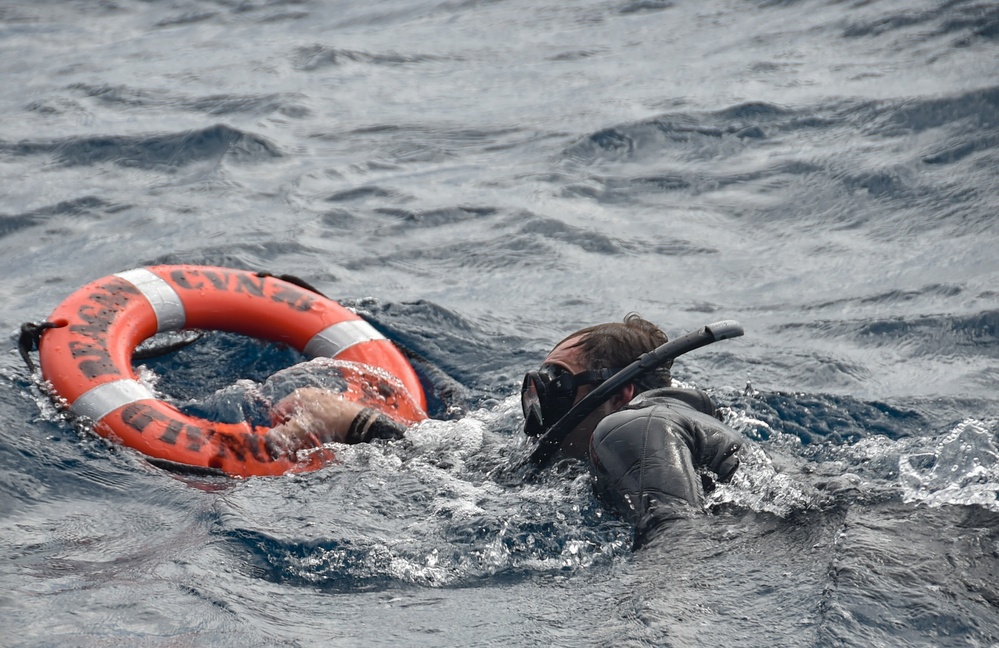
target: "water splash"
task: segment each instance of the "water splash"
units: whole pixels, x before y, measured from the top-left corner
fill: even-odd
[[[378,588],[399,582],[430,587],[460,586],[488,578],[518,579],[541,573],[574,573],[631,552],[632,528],[606,512],[593,496],[590,477],[582,465],[546,472],[537,479],[512,483],[495,481],[494,470],[515,460],[521,437],[512,425],[520,400],[513,395],[491,407],[474,410],[455,421],[428,420],[410,428],[404,441],[334,446],[342,464],[313,474],[292,476],[278,484],[248,482],[226,498],[233,506],[223,523],[226,535],[251,552],[273,581],[307,583],[338,591]],[[271,501],[275,496],[284,498],[282,510],[271,515],[255,503],[240,503],[241,497]],[[301,538],[305,527],[310,539]]]
[[[798,470],[785,460],[796,450],[800,452],[801,442],[797,437],[775,431],[765,422],[750,416],[747,412],[724,408],[723,413],[725,422],[747,440],[741,451],[740,466],[728,484],[720,484],[708,497],[708,507],[730,504],[758,512],[766,512],[785,517],[794,510],[806,508],[816,503],[817,497],[813,488],[794,474]],[[769,439],[765,447],[750,440],[762,437]],[[761,429],[767,433],[761,435]]]
[[[900,456],[898,464],[899,477],[903,490],[903,500],[908,503],[924,503],[930,506],[959,505],[978,505],[999,512],[999,447],[996,442],[997,420],[985,421],[969,418],[962,421],[940,439],[932,449],[922,450],[918,447]]]

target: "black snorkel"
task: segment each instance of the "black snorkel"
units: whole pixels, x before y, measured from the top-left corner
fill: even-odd
[[[739,323],[733,320],[725,320],[706,325],[698,330],[666,343],[642,355],[636,360],[606,380],[577,403],[550,428],[539,437],[536,447],[530,456],[528,461],[540,467],[551,458],[569,433],[584,419],[609,399],[620,389],[645,373],[690,351],[718,341],[738,337],[744,335],[744,330]]]

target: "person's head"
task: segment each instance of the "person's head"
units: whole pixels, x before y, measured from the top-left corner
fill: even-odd
[[[599,384],[647,352],[667,342],[668,338],[658,327],[635,313],[630,313],[621,323],[606,323],[588,327],[572,333],[557,344],[548,355],[538,371],[529,372],[525,378],[522,396],[525,416],[525,432],[529,435],[540,434],[562,417],[571,407]],[[571,431],[562,444],[561,450],[569,456],[584,456],[588,449],[589,437],[599,420],[628,403],[637,393],[659,387],[667,387],[671,385],[670,362],[641,376],[621,389]]]

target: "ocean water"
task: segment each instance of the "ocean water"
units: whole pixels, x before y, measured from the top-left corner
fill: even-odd
[[[999,5],[974,0],[667,0],[323,2],[319,0],[3,0],[0,7],[0,324],[9,339],[0,374],[0,646],[758,646],[994,646],[999,639]],[[345,448],[341,464],[309,474],[240,480],[186,477],[166,472],[63,417],[15,349],[21,323],[42,321],[69,293],[94,278],[153,263],[213,264],[297,275],[357,311],[414,355],[431,392],[433,420],[413,428],[405,441]],[[634,311],[657,322],[673,337],[720,319],[738,319],[747,335],[681,357],[673,372],[681,383],[710,390],[748,446],[735,481],[713,492],[706,516],[679,523],[652,546],[632,552],[630,528],[594,500],[584,468],[567,462],[531,479],[510,479],[507,469],[531,451],[519,430],[519,378],[569,331]],[[230,389],[255,390],[301,357],[236,335],[210,334],[183,351],[142,363],[141,374],[168,398],[190,406]]]

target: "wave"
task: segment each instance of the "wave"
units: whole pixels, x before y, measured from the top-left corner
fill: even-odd
[[[347,62],[396,66],[448,60],[453,57],[444,57],[433,55],[404,55],[393,52],[375,53],[331,47],[317,44],[310,46],[297,48],[292,57],[292,62],[296,69],[309,72],[328,67],[341,65]]]
[[[193,97],[182,95],[176,88],[168,91],[137,88],[127,85],[76,83],[69,86],[68,91],[82,98],[51,97],[33,101],[26,106],[26,110],[48,115],[71,114],[83,111],[83,101],[99,102],[102,106],[131,111],[149,108],[182,109],[191,112],[212,115],[250,115],[263,116],[276,113],[287,117],[299,119],[310,116],[310,111],[304,104],[300,95],[287,95],[275,93],[254,95],[248,94],[221,94]]]
[[[915,315],[857,320],[835,321],[818,321],[806,323],[788,323],[777,327],[777,334],[792,332],[797,336],[805,335],[814,339],[821,338],[841,339],[862,347],[894,347],[904,351],[906,355],[919,357],[929,354],[939,357],[949,355],[962,357],[979,356],[999,358],[999,310],[988,310],[964,315]]]
[[[952,47],[968,47],[978,40],[999,40],[999,8],[978,2],[956,0],[939,3],[934,7],[922,9],[907,8],[901,11],[864,20],[851,17],[842,33],[845,38],[864,38],[881,37],[898,32],[907,32],[905,39],[919,42],[948,37]]]
[[[308,135],[309,140],[321,142],[324,148],[334,147],[349,156],[361,158],[355,168],[366,168],[380,175],[409,166],[424,165],[439,162],[453,162],[477,155],[492,155],[499,151],[515,150],[533,146],[541,139],[558,137],[558,135],[546,132],[539,133],[513,127],[479,128],[466,128],[459,125],[422,125],[415,123],[380,123],[346,130],[315,130]]]
[[[751,102],[712,112],[694,113],[670,113],[645,121],[602,129],[573,143],[562,152],[566,160],[582,164],[590,164],[611,160],[621,161],[657,156],[668,150],[689,160],[712,160],[725,153],[732,155],[760,145],[779,136],[815,137],[816,132],[830,138],[839,131],[857,133],[888,138],[905,136],[948,126],[956,127],[959,133],[972,133],[988,141],[981,149],[995,147],[991,139],[999,133],[999,87],[987,87],[953,96],[881,101],[845,102],[791,109],[763,102]],[[805,166],[797,171],[815,171],[816,166]]]
[[[874,435],[880,435],[890,439],[898,439],[911,436],[914,430],[930,428],[929,421],[921,411],[879,401],[865,401],[853,397],[828,394],[777,392],[754,392],[737,400],[741,412],[760,425],[737,425],[743,434],[757,441],[771,440],[776,434],[786,434],[797,438],[803,444],[825,444],[842,445],[851,444]]]
[[[18,156],[49,155],[58,164],[64,166],[86,166],[110,162],[119,166],[154,169],[182,167],[204,161],[220,162],[224,159],[245,163],[263,162],[283,155],[268,139],[221,124],[202,129],[165,134],[124,136],[120,135],[73,137],[52,140],[24,141],[16,143],[0,142],[0,153]]]
[[[507,212],[492,206],[457,206],[416,211],[396,208],[375,208],[376,213],[394,218],[398,222],[379,229],[380,233],[396,235],[475,221],[489,222],[497,233],[489,238],[479,238],[474,241],[459,240],[398,251],[389,256],[363,257],[348,262],[351,269],[359,269],[372,265],[417,259],[438,261],[452,267],[503,268],[513,266],[531,267],[540,264],[548,265],[550,256],[556,247],[569,246],[586,252],[609,256],[662,255],[680,256],[716,254],[717,250],[713,247],[698,245],[666,233],[652,233],[638,237],[611,236],[593,228],[573,225],[558,218],[543,216],[525,211]],[[393,195],[389,190],[378,187],[364,187],[337,194],[337,200]]]
[[[63,201],[51,205],[47,205],[24,213],[11,215],[0,214],[0,238],[16,232],[42,224],[57,216],[91,217],[98,218],[103,215],[128,209],[128,206],[107,201],[95,196],[84,196],[76,199]]]
[[[877,238],[910,237],[941,228],[955,235],[979,234],[996,228],[988,206],[999,186],[993,170],[999,161],[999,87],[992,86],[951,96],[873,101],[850,100],[793,108],[758,102],[739,104],[718,111],[665,113],[652,119],[600,129],[565,146],[558,159],[566,175],[559,178],[562,195],[608,203],[661,205],[664,192],[678,208],[719,208],[748,223],[789,224],[796,229],[805,224],[827,230],[865,227]],[[870,138],[883,140],[872,148]]]

